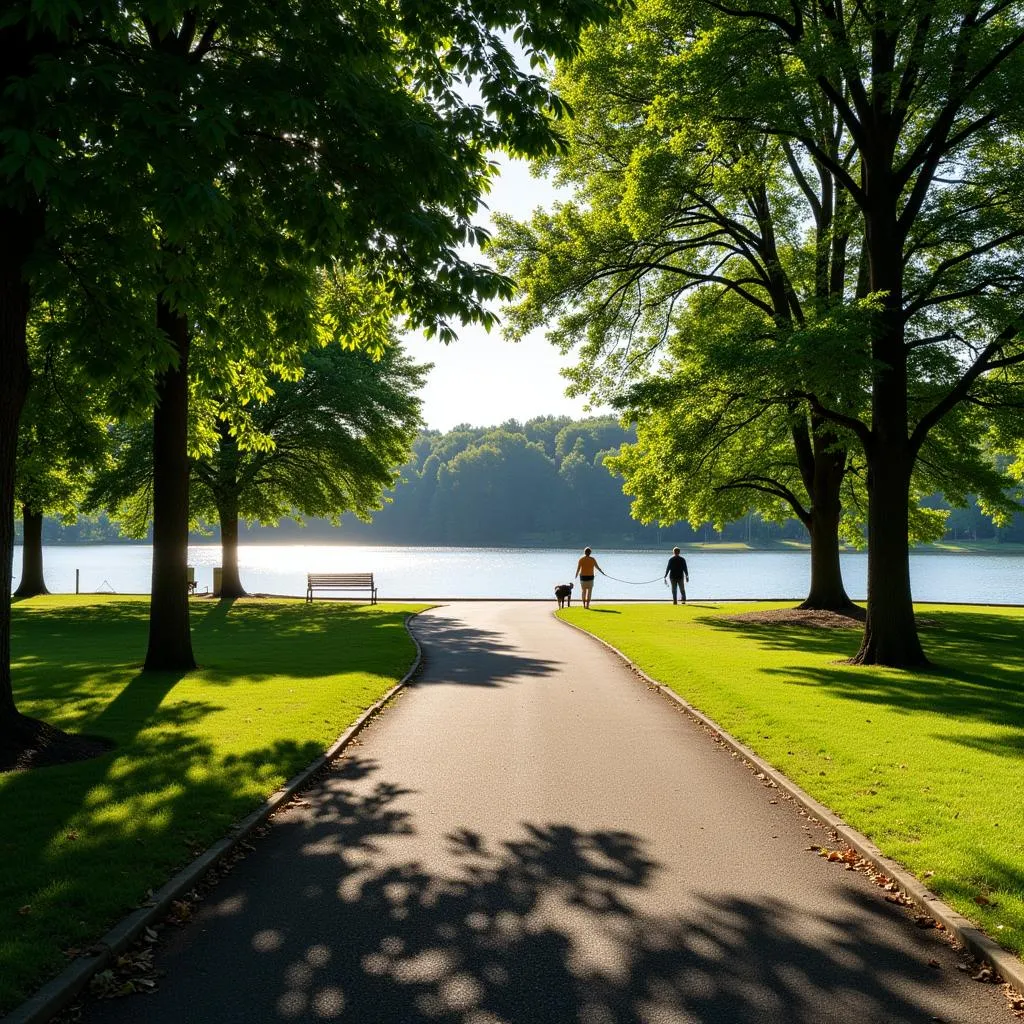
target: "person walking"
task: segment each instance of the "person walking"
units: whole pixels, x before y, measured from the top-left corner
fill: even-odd
[[[673,547],[673,555],[669,558],[665,572],[665,576],[669,581],[672,593],[673,604],[681,603],[686,605],[686,596],[684,582],[689,582],[687,562],[681,555],[679,547]],[[679,598],[677,602],[677,592]]]
[[[605,574],[592,554],[591,547],[586,547],[583,556],[579,559],[575,575],[579,578],[581,589],[582,602],[584,609],[588,609],[590,605],[592,592],[595,576],[595,570]]]

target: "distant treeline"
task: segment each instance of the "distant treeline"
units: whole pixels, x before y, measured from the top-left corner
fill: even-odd
[[[603,465],[605,455],[634,440],[634,432],[609,416],[576,420],[566,417],[539,417],[523,423],[512,419],[496,427],[459,426],[448,432],[425,431],[414,444],[414,458],[401,472],[402,481],[390,495],[392,500],[367,523],[346,516],[340,528],[321,520],[310,520],[304,528],[289,520],[276,528],[242,527],[244,540],[468,546],[657,546],[672,543],[725,541],[767,545],[783,540],[806,540],[806,531],[798,520],[769,524],[754,513],[717,531],[710,525],[645,526],[630,518],[630,499],[622,493],[622,482]],[[1024,543],[1024,515],[1018,515],[1009,527],[997,529],[972,500],[967,508],[951,510],[948,522],[950,539],[995,540]],[[108,543],[123,540],[116,525],[105,516],[81,518],[74,524],[48,518],[44,524],[44,543]],[[192,536],[195,542],[216,540],[217,530]],[[937,497],[926,502],[933,507],[948,507]]]

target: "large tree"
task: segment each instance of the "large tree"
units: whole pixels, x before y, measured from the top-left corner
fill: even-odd
[[[0,291],[0,764],[15,763],[21,749],[34,744],[42,731],[52,736],[54,731],[17,712],[10,672],[10,612],[16,460],[19,418],[29,390],[30,376],[27,336],[34,281],[39,267],[52,258],[52,211],[55,203],[74,207],[87,193],[98,197],[105,187],[92,176],[101,162],[90,160],[82,141],[83,128],[97,113],[81,100],[95,83],[88,72],[86,56],[95,37],[101,5],[55,4],[43,7],[25,0],[7,4],[0,20]]]
[[[863,491],[856,450],[840,432],[812,429],[806,405],[794,396],[787,404],[773,360],[751,359],[752,350],[773,347],[774,328],[736,298],[699,294],[690,304],[692,313],[667,341],[664,361],[649,378],[629,388],[620,400],[637,426],[637,442],[626,446],[608,465],[625,478],[624,491],[633,496],[633,515],[643,522],[671,523],[684,518],[693,526],[712,520],[718,530],[754,510],[765,520],[778,523],[795,516],[810,535],[809,587],[801,608],[852,611],[840,566],[840,540],[859,543],[863,522]],[[942,535],[941,515],[936,512],[929,540]]]
[[[383,505],[383,491],[396,483],[399,468],[407,461],[420,424],[420,392],[427,368],[414,364],[395,343],[375,354],[334,344],[307,352],[299,379],[273,379],[261,384],[262,400],[243,401],[249,386],[244,368],[236,368],[232,392],[211,395],[207,381],[194,380],[193,427],[191,433],[190,515],[193,523],[218,522],[222,552],[221,597],[233,598],[245,595],[238,568],[239,519],[271,526],[286,518],[322,517],[337,524],[346,511],[366,521]],[[128,535],[143,536],[152,520],[152,449],[146,429],[137,427],[119,427],[112,465],[96,478],[89,504],[111,509]]]
[[[56,515],[72,522],[85,495],[89,473],[101,464],[106,450],[108,420],[104,414],[105,399],[71,356],[68,343],[57,319],[59,310],[48,306],[39,310],[33,319],[30,344],[33,379],[20,420],[18,437],[16,495],[23,519],[22,572],[15,596],[28,597],[47,593],[43,570],[42,528],[44,515]]]
[[[256,289],[261,280],[244,273],[255,263],[363,263],[392,293],[409,320],[450,341],[457,321],[492,319],[482,304],[507,286],[498,273],[466,261],[459,248],[481,240],[472,220],[493,169],[487,154],[502,147],[529,156],[550,147],[558,105],[540,76],[522,71],[504,39],[511,33],[528,52],[570,53],[581,24],[606,8],[597,0],[535,5],[508,0],[479,11],[473,3],[265,3],[38,5],[24,1],[8,9],[0,26],[0,226],[5,242],[0,260],[0,612],[0,744],[15,745],[31,730],[15,709],[9,666],[10,598],[15,430],[29,381],[25,334],[36,270],[71,207],[85,202],[127,224],[132,240],[148,238],[149,250],[128,244],[115,278],[149,300],[161,338],[153,347],[129,348],[130,375],[148,365],[155,394],[154,445],[159,534],[156,542],[148,668],[187,670],[193,664],[184,594],[187,541],[187,371],[192,332],[212,298],[295,312],[295,337],[302,335],[301,295]],[[84,188],[88,174],[99,174],[97,191]],[[118,202],[105,207],[101,199],[117,190]]]
[[[363,265],[390,289],[410,325],[453,338],[452,321],[490,321],[481,303],[501,290],[504,282],[488,268],[469,264],[458,247],[479,237],[471,221],[491,171],[486,150],[542,151],[552,143],[546,111],[558,109],[539,76],[521,73],[499,33],[514,28],[527,48],[572,49],[573,28],[600,8],[588,0],[555,9],[519,6],[513,1],[478,14],[472,4],[425,8],[420,4],[317,5],[211,4],[133,17],[125,27],[126,49],[134,61],[130,85],[155,99],[146,116],[128,128],[145,163],[136,167],[158,243],[156,309],[171,364],[158,368],[154,422],[154,568],[147,668],[180,669],[192,666],[184,583],[187,518],[187,367],[195,318],[210,271],[207,253],[212,242],[230,273],[218,290],[231,302],[266,300],[267,292],[238,277],[232,250],[298,238],[311,265],[332,258],[344,266]],[[464,86],[478,84],[483,103],[468,102]],[[201,125],[200,147],[184,144]]]
[[[909,513],[913,471],[928,436],[960,402],[994,391],[990,382],[1024,359],[1019,332],[1022,314],[1021,247],[1024,213],[1018,200],[1022,183],[1020,107],[1014,99],[1022,83],[1024,25],[1018,3],[920,0],[845,5],[835,2],[761,3],[674,0],[637,9],[661,32],[659,59],[671,72],[674,88],[643,115],[670,136],[674,124],[699,129],[713,154],[724,136],[779,140],[793,179],[810,203],[812,191],[804,183],[827,180],[861,242],[855,296],[864,301],[868,314],[861,335],[821,329],[815,348],[800,347],[789,365],[811,371],[799,395],[817,423],[856,438],[865,453],[868,495],[868,618],[858,662],[905,665],[925,663],[914,620],[909,574]],[[649,205],[657,209],[659,172],[676,151],[645,148],[636,158],[655,172],[625,196],[624,209],[642,220]],[[866,399],[853,402],[830,368],[860,366]],[[755,157],[741,168],[756,182],[776,161]],[[702,248],[710,261],[722,247],[717,227],[710,225]],[[609,129],[636,130],[636,120],[608,118]],[[838,150],[828,146],[830,124],[845,142]],[[609,175],[633,170],[633,166],[609,161]]]
[[[859,239],[848,213],[848,201],[825,166],[799,174],[790,151],[770,134],[742,124],[733,128],[700,117],[678,101],[680,53],[690,20],[670,5],[642,3],[614,23],[588,32],[582,54],[560,68],[554,84],[574,108],[567,149],[546,163],[560,184],[573,187],[577,198],[522,225],[505,218],[496,246],[500,266],[514,273],[524,292],[510,319],[516,336],[544,324],[563,351],[578,346],[579,364],[572,375],[574,390],[608,400],[636,419],[664,412],[686,435],[682,404],[702,440],[742,446],[747,457],[709,486],[695,489],[690,477],[679,482],[691,495],[688,509],[668,501],[654,517],[651,504],[636,504],[638,514],[651,518],[725,521],[751,506],[776,517],[780,499],[805,523],[811,539],[811,582],[807,607],[845,609],[851,604],[843,585],[839,557],[842,491],[851,436],[821,418],[803,397],[815,368],[797,353],[799,339],[809,344],[847,329],[841,307],[856,296]],[[822,146],[842,164],[853,148],[848,134],[834,113],[822,108],[816,128]],[[855,406],[862,400],[856,366],[832,377],[829,396]],[[751,345],[758,351],[759,373],[749,374]],[[637,461],[618,461],[618,470],[633,472]],[[765,429],[771,434],[770,447],[760,442]]]
[[[817,415],[857,436],[866,456],[868,494],[868,620],[857,662],[912,666],[926,662],[916,631],[909,576],[908,499],[915,465],[931,432],[961,403],[1002,389],[1000,378],[1024,358],[1020,342],[1022,315],[1021,241],[1024,229],[1019,91],[1024,81],[1024,23],[1020,4],[969,0],[887,0],[848,7],[830,0],[805,4],[689,3],[682,5],[695,22],[686,47],[688,101],[725,125],[746,124],[787,141],[798,167],[825,166],[855,212],[863,234],[863,290],[875,303],[865,328],[867,410],[845,408],[820,389],[809,389],[807,399]],[[821,147],[814,114],[821,106],[834,111],[855,147],[845,164]]]

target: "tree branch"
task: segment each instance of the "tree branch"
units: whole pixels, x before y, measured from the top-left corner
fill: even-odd
[[[993,362],[993,357],[1002,352],[1005,345],[1019,335],[1019,328],[1014,324],[1004,329],[997,338],[986,347],[945,396],[923,415],[918,421],[910,437],[911,452],[916,455],[931,429],[966,396],[972,384],[979,378],[990,370],[1012,365],[1024,360],[1024,354]]]
[[[864,421],[840,412],[824,405],[817,396],[809,392],[797,392],[796,395],[806,400],[814,412],[824,419],[842,426],[856,434],[864,446],[866,450],[874,447],[874,440],[870,429]]]
[[[792,490],[779,482],[768,478],[751,476],[738,478],[728,483],[716,487],[715,491],[740,490],[752,490],[767,494],[785,501],[792,507],[797,516],[806,526],[810,527],[811,515]]]

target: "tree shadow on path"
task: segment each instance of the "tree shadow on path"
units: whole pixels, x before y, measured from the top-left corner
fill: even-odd
[[[971,985],[954,970],[937,972],[926,962],[942,948],[939,940],[910,928],[898,946],[878,925],[888,908],[856,888],[837,886],[830,905],[809,912],[777,899],[693,894],[685,908],[638,909],[660,870],[638,836],[615,830],[584,830],[562,823],[523,823],[516,838],[495,840],[463,828],[438,836],[429,863],[404,846],[417,832],[401,801],[410,791],[378,779],[374,762],[350,759],[309,800],[309,805],[284,814],[268,840],[209,900],[196,924],[178,935],[163,962],[169,973],[156,996],[90,1007],[85,1022],[145,1021],[149,1024],[232,1021],[488,1024],[646,1024],[689,1021],[764,1024],[1001,1019],[1000,994],[981,990],[971,1008],[949,1017],[948,990]]]
[[[541,677],[553,674],[561,667],[558,662],[525,654],[499,632],[491,631],[468,625],[461,618],[433,612],[429,617],[414,619],[411,625],[414,634],[423,646],[424,665],[429,663],[432,679],[419,679],[417,685],[459,684],[486,687],[498,686],[527,677]]]

